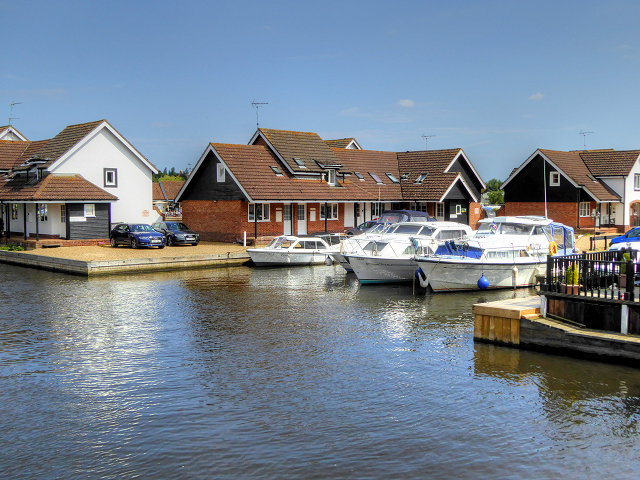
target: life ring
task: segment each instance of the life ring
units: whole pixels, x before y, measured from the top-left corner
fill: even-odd
[[[549,245],[549,254],[552,255],[552,256],[557,254],[558,250],[558,246],[556,242],[555,241],[551,241]]]

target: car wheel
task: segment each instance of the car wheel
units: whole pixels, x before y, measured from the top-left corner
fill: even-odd
[[[158,245],[158,249],[162,249],[166,246],[164,245],[160,245],[159,247]]]
[[[130,243],[131,247],[131,248],[135,249],[138,248],[138,245],[135,238],[132,238]]]
[[[111,247],[116,248],[117,248],[118,245],[115,238],[113,237],[111,237],[110,242]]]
[[[174,246],[175,244],[173,237],[169,235],[168,237],[167,235],[167,245],[170,246]]]
[[[199,244],[197,243],[192,243],[193,246],[197,246]]]

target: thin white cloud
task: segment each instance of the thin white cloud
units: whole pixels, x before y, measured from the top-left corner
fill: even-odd
[[[535,101],[542,101],[545,97],[546,95],[539,92],[537,92],[529,97],[530,100]]]
[[[407,108],[412,108],[415,106],[415,102],[412,100],[406,99],[402,99],[397,102],[397,105]]]
[[[340,114],[346,116],[354,116],[359,114],[359,107],[352,107],[352,108],[341,110]]]

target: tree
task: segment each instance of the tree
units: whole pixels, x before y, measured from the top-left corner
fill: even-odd
[[[500,190],[496,190],[498,191],[488,191],[487,194],[487,198],[490,204],[493,205],[499,205],[504,204],[504,191]]]
[[[503,182],[495,178],[493,178],[487,182],[487,190],[490,191],[498,191],[502,190],[500,188],[503,183]]]

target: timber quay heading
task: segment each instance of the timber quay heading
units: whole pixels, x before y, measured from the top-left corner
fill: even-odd
[[[0,263],[4,263],[83,276],[90,276],[120,274],[134,272],[145,272],[238,265],[247,261],[251,258],[245,251],[195,255],[182,255],[136,258],[123,258],[104,260],[84,260],[21,252],[0,250]]]
[[[541,308],[545,298],[538,296],[533,297],[512,299],[473,305],[474,321],[474,340],[517,348],[535,350],[557,354],[640,367],[640,336],[624,333],[588,329],[578,323],[566,321],[558,317],[547,317],[541,314]],[[617,324],[623,332],[626,326],[623,320]],[[576,301],[569,295],[563,295],[567,301]],[[615,310],[615,304],[623,302],[608,300]]]

